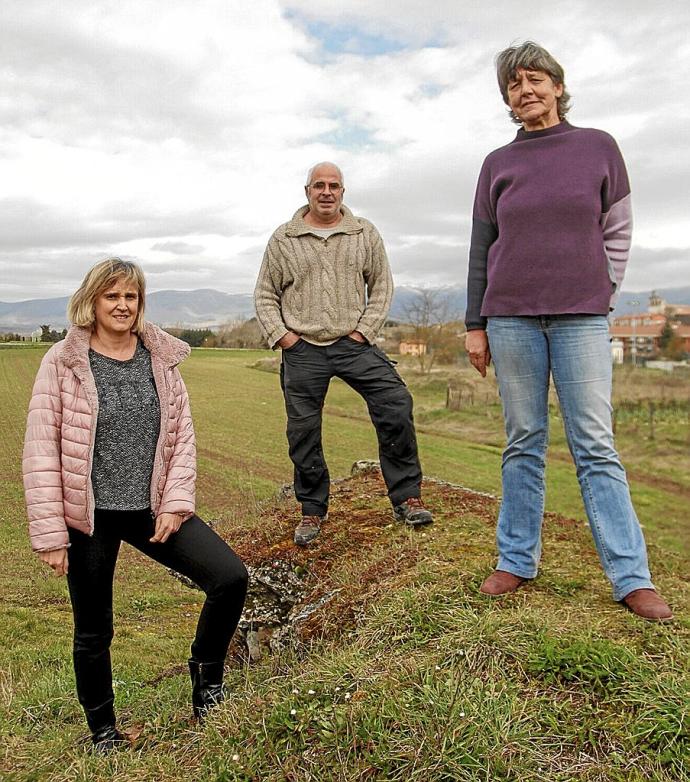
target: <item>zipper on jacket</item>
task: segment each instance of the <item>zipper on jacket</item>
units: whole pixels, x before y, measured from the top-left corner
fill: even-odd
[[[90,527],[90,535],[93,535],[95,524],[95,496],[92,483],[92,477],[95,443],[99,409],[98,395],[96,390],[92,402],[93,406],[92,413],[92,429],[90,438],[89,461],[86,479],[87,480],[86,505],[86,514]],[[91,371],[90,364],[88,364],[88,372],[91,376],[95,389],[95,380]],[[86,392],[87,400],[89,395]]]
[[[155,520],[157,508],[154,507],[158,489],[157,485],[154,486],[154,476],[156,472],[156,461],[159,465],[158,475],[156,479],[156,485],[163,473],[164,463],[163,453],[164,445],[164,441],[167,434],[167,421],[169,414],[167,392],[164,398],[159,387],[155,369],[154,362],[159,363],[157,357],[150,351],[154,382],[159,399],[160,411],[160,430],[155,454],[150,487],[150,500],[152,516]],[[164,391],[167,391],[166,374],[166,367],[159,365],[158,369],[162,372]]]

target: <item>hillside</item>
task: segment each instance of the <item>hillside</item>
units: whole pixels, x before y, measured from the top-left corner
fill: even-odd
[[[190,291],[166,290],[149,293],[147,297],[147,316],[152,322],[165,326],[214,327],[229,321],[246,319],[254,315],[252,294],[231,294],[211,289],[199,289]],[[49,299],[38,299],[15,302],[0,302],[0,331],[15,331],[28,334],[45,322],[58,331],[67,325],[66,312],[68,296]],[[466,305],[466,294],[465,287],[439,288],[440,298],[446,303],[445,310],[449,319],[463,319]],[[415,288],[400,285],[395,291],[390,313],[392,319],[405,321],[409,315],[409,307],[416,297]],[[617,315],[643,311],[646,307],[651,291],[629,293],[624,291],[620,298],[616,311]],[[658,294],[670,303],[690,304],[690,287],[657,290]]]
[[[215,326],[233,320],[245,319],[253,316],[253,297],[247,294],[230,294],[211,289],[200,289],[189,291],[163,290],[147,294],[147,316],[150,321],[166,326],[182,325],[200,327]],[[30,332],[44,323],[50,324],[53,329],[59,330],[67,325],[66,311],[68,296],[51,299],[40,299],[9,303],[0,302],[0,331]]]

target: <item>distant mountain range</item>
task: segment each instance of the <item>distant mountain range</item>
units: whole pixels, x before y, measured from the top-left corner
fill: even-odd
[[[201,328],[212,328],[228,322],[251,318],[254,313],[252,296],[248,294],[230,294],[212,289],[200,289],[191,291],[165,290],[147,294],[147,319],[162,326],[179,326]],[[68,297],[37,299],[9,303],[0,302],[0,330],[27,334],[45,324],[59,331],[67,325],[66,310]],[[438,288],[439,298],[443,300],[449,317],[462,319],[466,305],[466,292],[464,287]],[[398,320],[405,320],[411,304],[415,300],[416,292],[414,288],[402,286],[396,289],[389,317]],[[623,293],[616,310],[616,315],[645,311],[651,291]],[[670,304],[690,304],[690,286],[681,288],[657,289],[657,293]]]
[[[148,320],[163,326],[182,326],[202,328],[218,326],[222,323],[250,318],[254,313],[252,296],[248,294],[230,294],[211,289],[199,289],[191,291],[167,290],[149,293],[146,300],[146,315]],[[22,333],[29,333],[43,324],[47,324],[57,331],[68,325],[66,310],[69,297],[47,299],[36,299],[10,303],[0,302],[0,331],[10,331]]]

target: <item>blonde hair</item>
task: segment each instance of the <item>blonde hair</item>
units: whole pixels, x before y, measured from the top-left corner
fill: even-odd
[[[109,258],[98,263],[89,270],[81,284],[68,303],[67,312],[68,319],[76,326],[92,328],[95,320],[95,303],[98,296],[121,280],[135,285],[137,289],[139,298],[137,315],[132,330],[138,334],[142,331],[144,324],[145,294],[145,278],[142,270],[136,263],[116,258]]]

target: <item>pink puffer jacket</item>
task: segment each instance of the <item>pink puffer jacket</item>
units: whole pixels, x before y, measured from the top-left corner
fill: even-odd
[[[32,548],[36,551],[49,551],[69,546],[67,526],[92,535],[94,514],[94,497],[91,482],[91,474],[98,410],[98,396],[88,357],[90,330],[72,326],[64,340],[53,346],[43,358],[34,386],[29,408],[23,456],[23,474]],[[160,402],[161,423],[151,482],[151,508],[155,516],[165,512],[182,513],[191,517],[195,508],[196,461],[195,440],[187,392],[177,366],[190,352],[190,346],[147,322],[139,337],[151,355],[153,375]]]

